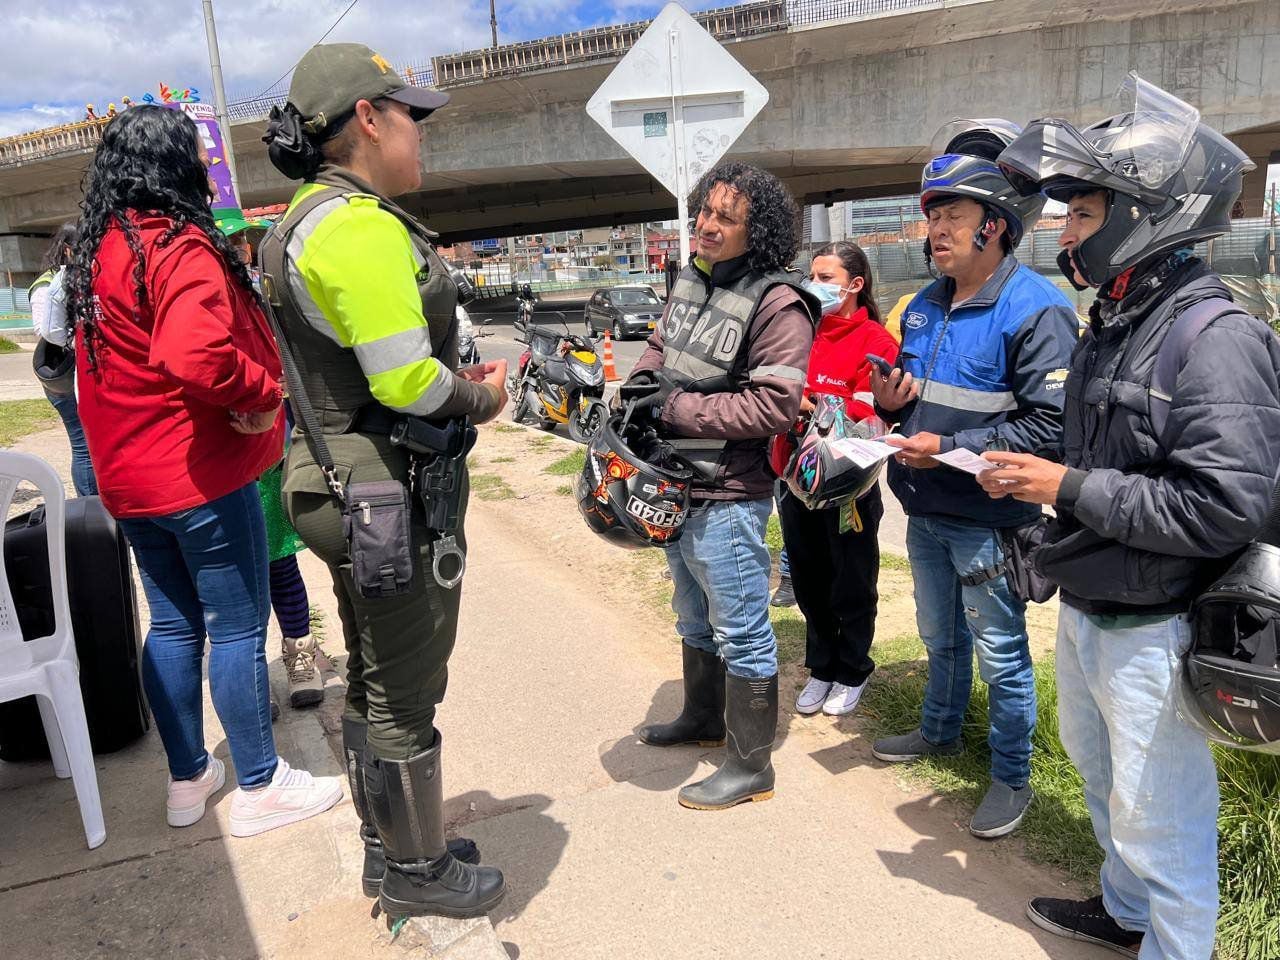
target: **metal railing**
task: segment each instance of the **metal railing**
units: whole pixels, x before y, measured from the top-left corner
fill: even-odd
[[[101,138],[101,131],[110,119],[100,118],[67,124],[60,126],[0,139],[0,167],[43,158],[49,156],[66,154],[93,149]]]
[[[631,23],[602,27],[509,45],[442,56],[433,58],[433,67],[438,86],[449,87],[538,70],[620,58],[634,45],[652,21],[639,21]],[[746,3],[697,13],[693,15],[717,40],[733,40],[775,31],[785,31],[789,25],[787,12],[788,0],[757,0]]]

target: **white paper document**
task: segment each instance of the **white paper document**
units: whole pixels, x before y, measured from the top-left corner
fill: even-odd
[[[933,455],[934,459],[955,469],[975,475],[994,469],[996,465],[984,459],[977,454],[967,449],[957,447],[950,451]]]
[[[894,455],[899,449],[879,440],[874,440],[850,437],[830,442],[829,448],[837,455],[851,460],[859,467],[868,468]]]

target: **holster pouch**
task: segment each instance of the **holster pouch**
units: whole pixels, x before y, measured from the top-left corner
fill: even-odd
[[[417,419],[408,418],[398,423],[389,436],[393,444],[405,447],[412,455],[412,486],[422,506],[426,526],[436,532],[446,534],[456,530],[459,524],[466,457],[476,441],[477,431],[463,418],[454,419],[441,426]]]
[[[361,595],[368,599],[386,598],[403,594],[410,589],[413,577],[413,559],[410,526],[410,502],[408,492],[402,483],[392,480],[350,484],[346,488],[344,516],[344,531],[348,541],[354,582]]]

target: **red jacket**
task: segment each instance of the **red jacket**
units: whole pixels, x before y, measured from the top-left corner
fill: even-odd
[[[156,243],[172,225],[171,219],[143,213],[134,217],[146,263],[145,282],[149,303],[141,310],[135,293],[134,260],[119,224],[110,226],[99,247],[93,282],[98,331],[97,370],[90,370],[81,327],[78,333],[77,365],[79,409],[104,506],[116,517],[162,516],[207,503],[239,489],[280,459],[283,442],[284,416],[269,431],[254,435],[239,434],[230,426],[230,412],[260,412],[280,406],[282,371],[276,344],[252,296],[235,281],[215,247],[196,227],[188,226],[165,247]]]
[[[867,354],[878,355],[891,364],[895,363],[899,352],[899,343],[882,325],[871,318],[865,308],[859,308],[851,317],[843,317],[833,313],[823,317],[817,330],[808,363],[805,396],[818,393],[842,396],[850,400],[846,407],[853,417],[859,419],[875,416],[870,400],[870,377],[872,366],[866,359]],[[771,452],[771,464],[775,473],[781,475],[793,446],[783,434],[776,437]]]

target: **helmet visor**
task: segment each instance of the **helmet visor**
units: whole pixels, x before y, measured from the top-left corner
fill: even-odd
[[[1010,121],[999,118],[980,118],[976,119],[955,119],[943,125],[935,134],[930,145],[930,155],[934,157],[945,154],[961,154],[981,157],[992,160],[1021,133],[1021,128]]]
[[[1132,167],[1123,171],[1146,188],[1154,188],[1166,183],[1184,164],[1193,143],[1201,115],[1197,109],[1164,90],[1140,78],[1136,72],[1131,71],[1122,83],[1117,95],[1119,112],[1131,114],[1131,123],[1118,127],[1117,134],[1105,147],[1117,160],[1128,154]]]

